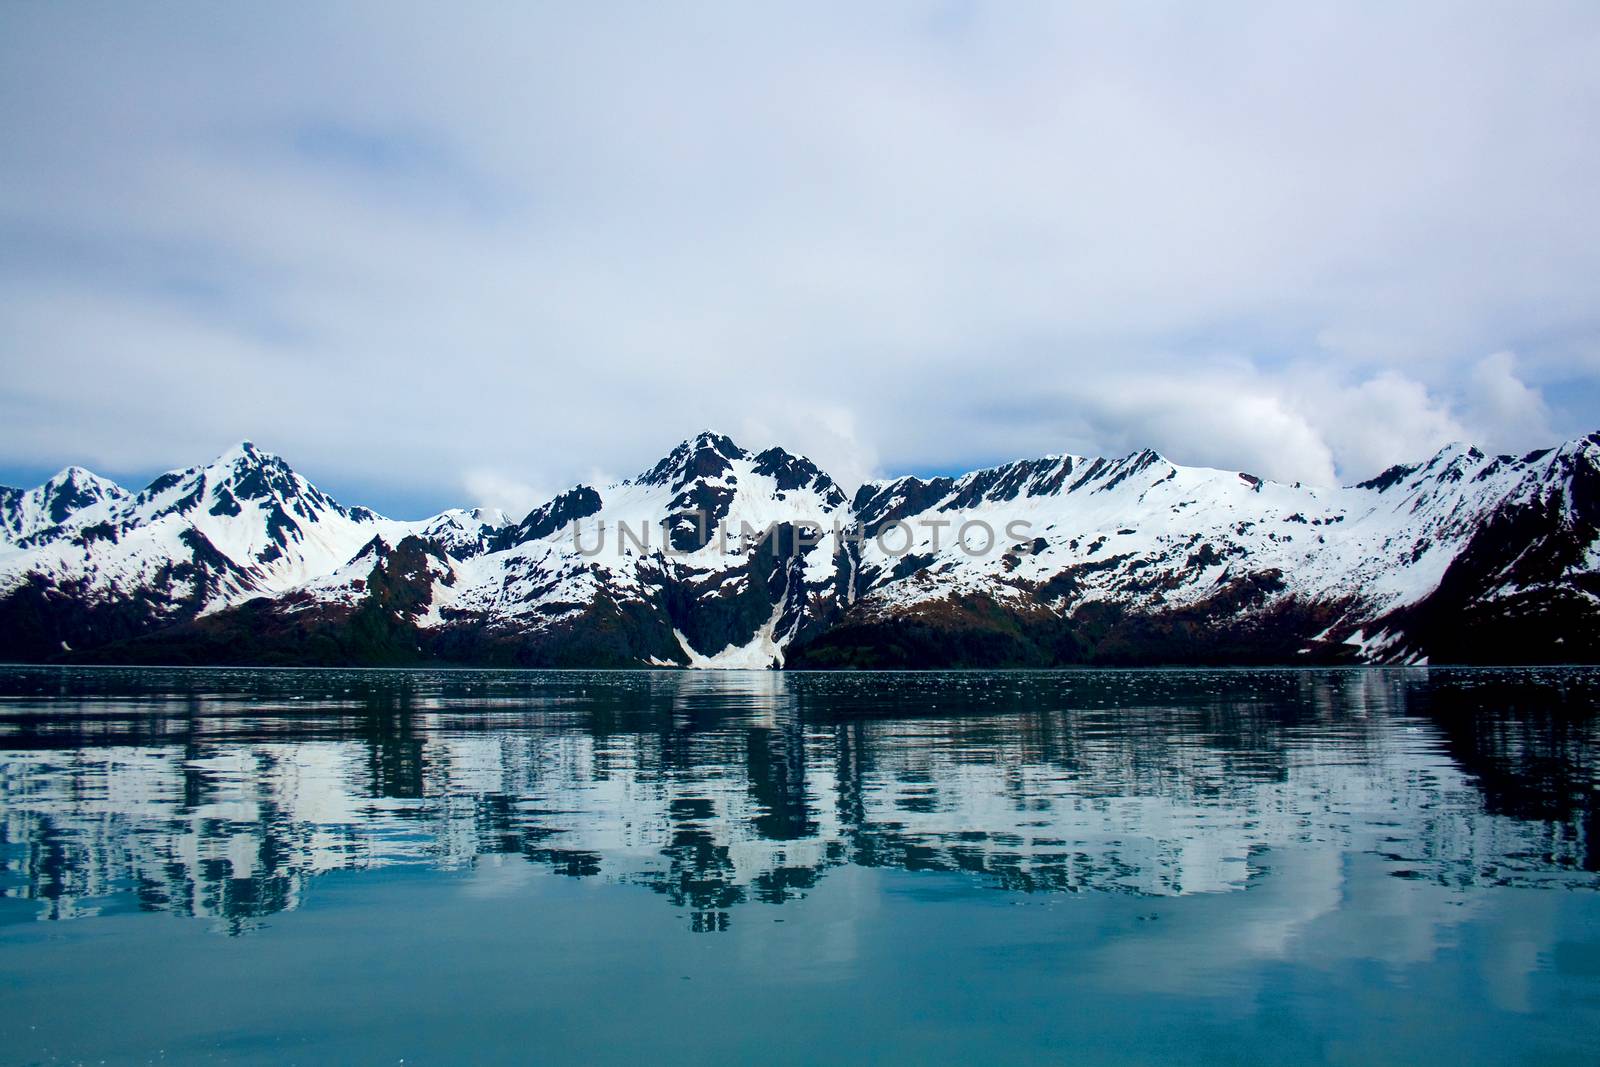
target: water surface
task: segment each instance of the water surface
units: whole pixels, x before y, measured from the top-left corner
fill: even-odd
[[[863,674],[0,669],[0,1062],[767,1062],[1592,1063],[1600,1060],[1599,672],[1586,669]]]

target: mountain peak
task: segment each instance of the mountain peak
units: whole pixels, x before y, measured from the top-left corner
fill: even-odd
[[[106,501],[118,501],[130,495],[121,486],[80,466],[72,465],[64,468],[38,487],[27,491],[7,488],[0,491],[0,540],[27,537],[66,523],[77,512]]]
[[[273,462],[282,463],[282,459],[273,453],[258,448],[252,441],[246,439],[238,442],[220,455],[207,466],[214,468],[235,467],[241,465],[250,466]]]
[[[350,517],[350,512],[294,471],[281,457],[243,440],[205,465],[169,471],[153,481],[135,498],[147,520],[173,513],[187,514],[203,512],[219,518],[238,517],[245,502],[254,502],[274,515],[288,510],[304,518],[314,520],[318,512],[331,511]],[[363,509],[362,514],[371,519],[377,517]]]
[[[743,451],[729,436],[710,429],[705,429],[684,443],[691,443],[696,447],[712,447],[730,457]]]
[[[748,454],[729,437],[706,429],[694,437],[682,441],[665,457],[649,470],[634,479],[637,484],[670,485],[679,487],[696,478],[717,477],[731,470],[730,460],[748,458]]]
[[[301,477],[277,454],[260,449],[248,440],[243,440],[220,456],[200,472],[205,481],[218,493],[230,493],[239,500],[292,499],[307,496],[320,506],[338,506]]]
[[[38,489],[38,506],[42,517],[47,515],[49,524],[60,524],[76,511],[108,499],[119,499],[129,494],[119,485],[80,466],[72,465],[64,468]]]
[[[39,491],[47,495],[58,493],[62,491],[85,491],[101,495],[125,495],[126,491],[118,484],[79,465],[69,465],[59,471],[39,487]]]
[[[809,458],[792,453],[779,446],[773,446],[754,456],[754,473],[773,478],[777,489],[781,492],[811,488],[830,506],[843,506],[848,499],[838,485]]]
[[[1130,454],[1126,460],[1141,462],[1147,464],[1159,462],[1170,462],[1164,455],[1155,449],[1147,447]]]

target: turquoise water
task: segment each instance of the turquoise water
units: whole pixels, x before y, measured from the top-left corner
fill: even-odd
[[[51,670],[0,669],[0,1062],[471,1063],[583,1062],[1588,1063],[1600,1062],[1600,672],[1584,669],[865,674]]]

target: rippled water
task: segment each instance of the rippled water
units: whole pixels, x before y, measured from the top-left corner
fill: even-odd
[[[566,1061],[981,1062],[1600,1062],[1600,672],[1583,669],[868,674],[2,670],[0,685],[0,1062],[562,1062]]]

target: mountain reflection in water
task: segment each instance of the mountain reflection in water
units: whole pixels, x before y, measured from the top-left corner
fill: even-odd
[[[662,916],[714,933],[739,922],[744,905],[796,900],[842,866],[959,872],[1000,892],[1182,895],[1293,888],[1304,909],[1339,893],[1351,855],[1398,879],[1427,882],[1456,904],[1486,885],[1600,889],[1600,848],[1595,829],[1600,672],[1584,669],[879,674],[60,670],[0,669],[0,893],[36,902],[38,918],[70,919],[132,909],[203,917],[234,934],[302,903],[324,873],[401,867],[453,870],[517,859],[558,875],[646,888],[672,905]]]

